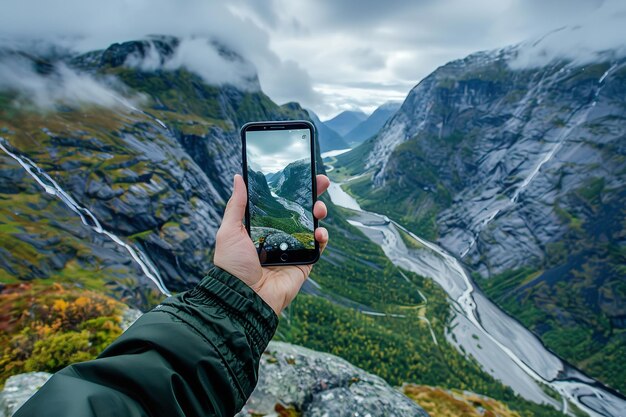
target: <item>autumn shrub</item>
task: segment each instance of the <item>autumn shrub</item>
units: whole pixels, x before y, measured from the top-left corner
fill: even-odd
[[[108,345],[121,334],[120,317],[125,305],[111,298],[98,293],[56,284],[51,285],[26,283],[7,285],[0,294],[0,386],[9,376],[23,372],[38,371],[55,372],[72,363],[93,359]]]

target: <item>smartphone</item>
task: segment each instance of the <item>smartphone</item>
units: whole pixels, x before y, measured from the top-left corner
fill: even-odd
[[[246,227],[255,246],[262,266],[312,264],[319,259],[319,243],[315,240],[314,231],[319,224],[313,214],[313,207],[317,198],[316,185],[315,152],[315,128],[309,121],[272,121],[247,123],[241,129],[243,165],[243,176],[247,187],[248,197],[245,218]]]

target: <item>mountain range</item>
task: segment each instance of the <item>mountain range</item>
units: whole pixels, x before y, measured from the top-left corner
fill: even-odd
[[[341,149],[348,149],[349,147],[348,143],[343,139],[341,135],[321,121],[317,115],[311,110],[307,110],[308,114],[316,129],[320,146],[320,151],[324,152]]]
[[[355,126],[348,132],[344,135],[343,139],[353,146],[357,145],[363,142],[378,133],[384,125],[397,111],[401,107],[401,102],[392,102],[385,103],[376,109],[372,114]]]
[[[54,372],[67,363],[87,358],[72,341],[88,337],[109,340],[120,334],[119,326],[99,327],[97,319],[82,333],[76,328],[56,327],[53,342],[33,349],[38,337],[22,306],[39,315],[47,305],[77,304],[80,296],[93,300],[89,318],[117,317],[123,308],[104,296],[144,310],[159,303],[164,293],[184,290],[194,285],[211,265],[212,246],[226,200],[230,196],[232,175],[241,170],[239,126],[251,120],[309,119],[309,115],[296,102],[278,106],[262,92],[254,75],[249,73],[239,84],[213,83],[185,67],[175,68],[167,65],[182,40],[161,36],[118,44],[84,54],[39,55],[23,51],[2,51],[0,62],[23,63],[22,76],[35,77],[39,85],[67,87],[88,86],[101,100],[58,93],[43,103],[30,100],[29,90],[4,87],[0,93],[0,282],[0,314],[16,318],[0,337],[2,349],[2,379],[21,372],[40,371]],[[571,407],[566,397],[544,385],[545,404],[527,400],[497,379],[474,358],[457,347],[449,331],[456,315],[452,302],[436,282],[395,265],[381,247],[354,226],[353,214],[323,196],[330,215],[323,222],[332,239],[301,293],[282,317],[275,339],[338,355],[395,385],[412,384],[404,393],[434,410],[468,408],[458,402],[487,405],[486,395],[506,405],[500,407],[522,416],[559,416],[561,406]],[[438,88],[439,74],[421,82],[379,133],[338,159],[331,174],[341,179],[366,173],[345,187],[365,206],[374,207],[456,252],[459,251],[443,239],[472,218],[471,204],[458,208],[454,204],[472,196],[469,186],[482,181],[475,168],[464,187],[455,182],[462,169],[488,160],[493,148],[464,146],[465,135],[451,133],[467,125],[476,133],[472,140],[509,144],[523,137],[520,133],[505,141],[486,134],[491,123],[494,133],[504,118],[491,113],[499,104],[509,103],[516,110],[524,101],[523,82],[530,91],[541,76],[537,69],[519,75],[486,53],[450,64]],[[515,263],[496,268],[481,237],[463,258],[487,293],[508,310],[510,295],[523,286],[489,287],[489,282],[508,282],[503,274],[519,269]],[[613,367],[582,367],[619,390],[620,363],[602,348],[597,352]],[[619,127],[616,120],[592,149],[617,155],[602,162],[606,170],[623,161],[613,138]],[[228,65],[250,67],[245,58],[215,42],[210,42]],[[421,146],[418,119],[426,111],[434,117],[426,122],[426,151]],[[599,201],[612,201],[614,181],[609,172]],[[620,288],[613,293],[604,289],[594,291],[615,302],[602,304],[619,309]],[[565,313],[580,314],[586,306],[568,298],[570,304],[557,306]],[[497,95],[519,78],[520,90],[507,100]],[[531,156],[546,155],[539,147],[551,143],[548,137],[529,147]],[[608,344],[619,340],[620,328],[609,320]],[[530,120],[549,113],[530,114],[513,112],[512,120]],[[601,80],[609,87],[620,72],[617,66]],[[585,103],[574,79],[568,93]],[[602,90],[598,98],[613,92],[618,103],[618,84]],[[519,305],[530,306],[537,297],[514,298]],[[596,240],[611,247],[613,237],[605,234]],[[521,185],[525,180],[508,179],[494,182]],[[325,172],[319,153],[316,159],[317,172]],[[299,187],[285,179],[286,192]],[[565,118],[564,122],[566,130],[578,119]],[[570,190],[572,182],[565,176],[562,188]],[[588,85],[599,82],[597,75],[589,75]],[[508,155],[502,151],[491,156],[495,159]],[[547,90],[545,100],[559,91]],[[479,114],[480,106],[495,106]],[[54,363],[44,360],[50,354],[56,358]],[[260,182],[274,181],[259,174]],[[487,172],[506,172],[501,167]],[[588,223],[579,224],[584,233]]]
[[[332,129],[336,132],[343,136],[345,135],[353,129],[359,124],[367,119],[368,115],[361,111],[347,110],[343,111],[329,120],[324,121],[325,125]]]
[[[321,149],[321,152],[336,150],[347,149],[355,146],[378,133],[384,125],[395,113],[400,107],[401,103],[391,101],[379,106],[373,113],[368,116],[361,112],[349,111],[345,111],[323,123],[319,118],[312,110],[308,110],[309,115],[315,126],[318,132]]]

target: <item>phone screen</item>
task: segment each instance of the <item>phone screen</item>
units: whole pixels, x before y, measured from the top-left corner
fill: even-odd
[[[314,237],[315,221],[312,212],[313,205],[312,162],[313,131],[309,128],[292,128],[288,126],[280,129],[245,130],[245,156],[247,168],[249,229],[251,238],[262,262],[277,263],[296,263],[300,261],[306,261],[317,248]]]

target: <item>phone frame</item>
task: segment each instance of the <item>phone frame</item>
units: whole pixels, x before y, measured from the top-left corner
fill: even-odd
[[[242,146],[242,159],[243,177],[246,187],[247,199],[245,213],[245,226],[249,236],[251,237],[249,203],[248,180],[248,170],[246,146],[246,133],[250,131],[260,131],[309,129],[311,171],[311,179],[312,195],[311,212],[313,219],[313,237],[315,244],[315,249],[275,251],[275,255],[268,257],[269,252],[265,252],[265,257],[259,252],[259,260],[262,266],[300,265],[313,264],[319,260],[320,254],[319,242],[315,238],[315,231],[318,226],[318,221],[313,214],[313,208],[317,199],[316,160],[316,130],[314,126],[311,122],[304,120],[293,120],[289,121],[268,121],[250,122],[243,125],[240,130]],[[283,254],[287,254],[286,260],[282,260]]]

